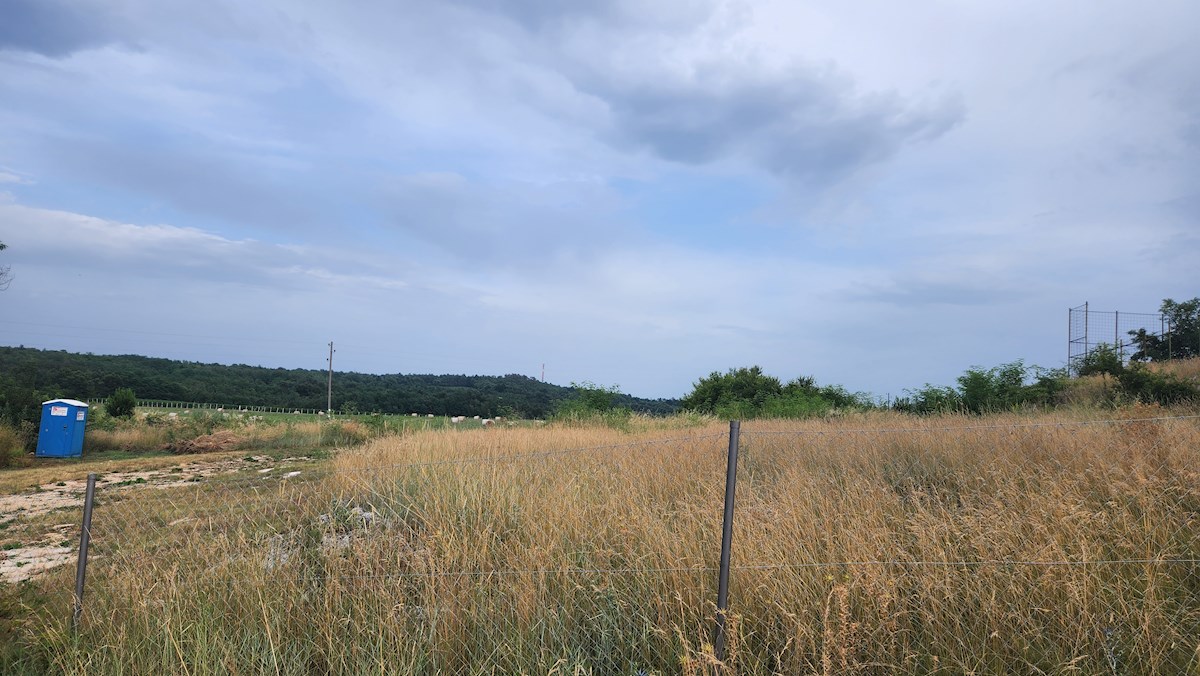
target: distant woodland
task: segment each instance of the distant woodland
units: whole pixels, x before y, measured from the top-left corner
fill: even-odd
[[[0,397],[27,399],[65,397],[84,399],[106,398],[120,388],[132,388],[139,399],[148,399],[253,406],[324,409],[326,404],[327,371],[197,363],[132,355],[107,356],[19,347],[0,347]],[[394,374],[380,375],[334,371],[333,408],[343,412],[496,416],[539,418],[549,415],[559,403],[575,397],[574,388],[550,384],[522,375],[489,376]],[[666,415],[679,409],[678,399],[643,399],[620,394],[614,403],[641,412]]]

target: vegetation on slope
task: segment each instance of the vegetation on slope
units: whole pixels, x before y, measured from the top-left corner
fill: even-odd
[[[104,399],[120,388],[131,388],[141,399],[270,406],[298,409],[325,409],[327,392],[327,372],[321,370],[269,368],[240,365],[206,364],[130,355],[108,356],[0,346],[0,408],[6,401],[67,396],[78,399]],[[394,374],[380,375],[335,371],[334,411],[406,414],[469,415],[541,418],[550,414],[558,402],[573,396],[573,388],[545,383],[524,375],[487,376]],[[638,398],[618,393],[618,403],[634,411],[665,415],[677,409],[675,400]]]

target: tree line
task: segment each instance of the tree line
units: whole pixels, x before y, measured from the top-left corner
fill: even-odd
[[[322,370],[273,368],[182,361],[133,355],[95,355],[17,347],[0,347],[0,416],[11,406],[25,407],[51,398],[102,399],[122,388],[132,389],[140,399],[308,409],[326,409],[327,372]],[[551,414],[561,402],[577,396],[577,389],[546,383],[524,375],[486,376],[334,372],[333,409],[346,413],[365,413],[503,416],[541,418]],[[671,414],[679,408],[677,399],[645,399],[617,393],[615,402],[633,411],[659,415]]]

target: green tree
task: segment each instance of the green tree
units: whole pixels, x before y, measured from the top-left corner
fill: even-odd
[[[860,393],[851,393],[840,386],[817,386],[812,377],[799,377],[784,385],[778,378],[765,374],[759,366],[731,369],[725,373],[715,372],[695,383],[693,391],[680,402],[682,407],[696,412],[714,414],[733,419],[762,417],[799,418],[823,414],[835,408],[862,408],[871,406],[868,395]]]
[[[10,266],[0,266],[0,290],[6,290],[12,281],[11,268]],[[7,249],[7,245],[0,241],[0,251]]]
[[[1021,359],[989,369],[977,367],[970,369],[957,379],[962,407],[973,413],[981,413],[999,410],[1006,410],[1030,402],[1025,382],[1028,370]]]
[[[1160,361],[1170,359],[1195,357],[1200,356],[1200,296],[1187,301],[1177,302],[1169,298],[1163,300],[1160,309],[1168,328],[1162,335],[1149,333],[1144,328],[1128,332],[1138,349],[1131,357],[1131,361]]]
[[[778,378],[764,374],[760,366],[756,366],[731,369],[723,374],[715,371],[695,383],[693,391],[680,401],[683,408],[703,413],[716,413],[722,409],[747,406],[754,409],[761,408],[769,399],[783,395],[784,387]],[[796,389],[803,387],[797,383]]]
[[[105,401],[105,411],[109,416],[117,418],[128,418],[133,416],[137,401],[136,397],[132,389],[128,388],[119,388]]]

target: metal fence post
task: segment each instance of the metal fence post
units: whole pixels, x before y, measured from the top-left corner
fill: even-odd
[[[72,629],[77,631],[83,609],[82,602],[90,536],[90,527],[97,474],[91,472],[87,478],[83,517],[77,566],[72,623]]]
[[[1085,300],[1084,307],[1084,353],[1085,355],[1091,350],[1088,342],[1089,318],[1089,302]]]
[[[728,604],[728,580],[729,576],[737,469],[740,431],[740,421],[732,420],[730,424],[722,541],[718,590],[716,625],[713,644],[715,659],[723,663],[725,659],[726,631],[726,624]],[[721,666],[716,666],[713,673],[719,673]]]

